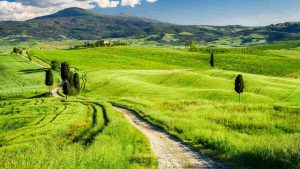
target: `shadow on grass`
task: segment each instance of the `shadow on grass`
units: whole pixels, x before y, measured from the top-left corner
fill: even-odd
[[[41,98],[50,97],[52,96],[52,94],[48,92],[47,92],[34,96],[30,97],[29,99]]]
[[[28,69],[20,70],[20,72],[27,74],[33,73],[37,73],[44,72],[48,69],[45,68],[40,68],[36,69]]]

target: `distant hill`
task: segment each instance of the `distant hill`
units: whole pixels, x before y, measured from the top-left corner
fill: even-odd
[[[127,14],[122,14],[114,16],[103,15],[79,8],[68,8],[54,14],[40,17],[26,21],[6,21],[0,22],[0,41],[11,41],[44,40],[61,40],[65,39],[94,40],[104,38],[128,38],[143,39],[146,41],[154,41],[160,43],[182,45],[194,38],[201,44],[221,45],[240,46],[261,44],[285,40],[300,40],[300,22],[294,22],[272,25],[264,27],[227,26],[208,26],[186,25],[179,25],[166,23],[151,19],[137,17]]]

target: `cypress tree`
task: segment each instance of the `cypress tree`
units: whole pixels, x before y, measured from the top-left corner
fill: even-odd
[[[70,84],[68,80],[66,80],[63,86],[63,92],[66,96],[66,100],[68,96],[71,95],[71,88]]]
[[[48,87],[49,85],[49,94],[51,91],[51,85],[52,87],[54,82],[53,78],[53,74],[51,70],[49,68],[46,72],[45,81],[45,83]]]
[[[73,79],[73,83],[74,87],[76,90],[76,94],[79,94],[80,90],[80,79],[78,73],[75,73]]]
[[[52,62],[51,60],[51,69],[54,70],[58,70],[59,68],[59,62],[57,60],[53,60]]]
[[[61,77],[63,81],[67,80],[69,76],[70,72],[70,67],[69,63],[65,62],[64,61],[61,65]]]
[[[212,68],[213,66],[214,68],[214,54],[211,54],[210,64]]]
[[[70,71],[67,79],[69,82],[71,87],[75,87],[74,86],[73,82],[75,81],[73,81],[74,73],[71,71]]]
[[[240,97],[241,93],[243,93],[245,88],[244,83],[243,76],[240,74],[236,77],[235,82],[235,90],[239,95],[239,103],[240,101]]]

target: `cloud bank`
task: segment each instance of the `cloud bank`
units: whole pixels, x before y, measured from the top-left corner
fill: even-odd
[[[149,3],[153,3],[157,1],[157,0],[17,0],[12,2],[5,0],[0,0],[0,21],[15,20],[21,21],[31,19],[40,16],[42,16],[54,13],[63,9],[73,7],[77,7],[87,9],[91,9],[96,7],[105,8],[112,8],[120,6],[125,6],[134,7],[141,4],[144,1]]]

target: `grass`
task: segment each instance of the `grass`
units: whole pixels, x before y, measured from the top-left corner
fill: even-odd
[[[20,56],[8,54],[0,54],[0,84],[1,82],[0,91],[0,97],[5,98],[9,98],[31,96],[37,95],[43,91],[47,91],[45,86],[43,86],[44,82],[44,74],[45,70],[44,69],[34,65]]]
[[[205,151],[201,148],[210,149],[220,159],[236,162],[234,167],[249,166],[257,168],[299,168],[300,136],[299,116],[300,104],[300,82],[297,75],[300,70],[300,60],[292,53],[284,52],[280,54],[267,50],[262,52],[256,49],[243,51],[237,49],[231,50],[220,49],[215,55],[216,68],[211,69],[209,65],[210,53],[205,50],[194,52],[162,48],[130,47],[114,47],[110,48],[101,48],[74,50],[49,50],[31,49],[30,54],[49,64],[52,60],[67,61],[82,73],[87,74],[87,84],[86,89],[79,98],[83,99],[104,100],[120,104],[135,110],[147,120],[163,128],[200,151]],[[61,155],[54,167],[74,167],[72,161],[78,162],[76,166],[86,167],[88,161],[93,169],[94,161],[99,161],[103,168],[124,168],[120,166],[155,167],[156,163],[150,150],[148,143],[143,136],[129,125],[120,114],[113,111],[108,103],[97,103],[89,101],[82,101],[88,110],[88,117],[97,121],[97,124],[88,119],[81,129],[78,123],[65,131],[72,134],[63,137],[76,142],[75,144],[70,142],[59,151],[56,145],[50,144],[50,152],[45,150],[46,144],[29,153],[54,154],[49,158],[45,155],[40,158],[49,161],[56,155]],[[242,95],[242,103],[238,104],[238,97],[234,90],[234,79],[237,74],[243,74],[246,83],[246,91]],[[99,104],[106,107],[109,123],[105,125],[105,119],[92,118],[101,116],[92,110],[103,110]],[[13,166],[15,159],[7,166]],[[71,161],[64,165],[63,160]],[[112,158],[113,153],[119,158]],[[82,104],[77,101],[71,104]],[[116,146],[109,146],[111,142]],[[37,165],[39,158],[35,158]],[[126,151],[121,154],[121,149]],[[82,115],[81,120],[86,118]],[[136,149],[141,151],[135,153]],[[88,143],[92,140],[92,144]]]
[[[184,50],[179,50],[155,48],[135,47],[114,47],[110,48],[101,48],[77,50],[31,50],[30,54],[34,56],[35,55],[48,63],[52,60],[57,60],[61,62],[67,58],[71,65],[74,65],[81,70],[88,71],[105,70],[109,69],[113,70],[117,69],[136,70],[153,70],[157,69],[161,70],[172,69],[209,69],[209,64],[210,54],[195,52],[188,52]],[[265,75],[280,76],[286,76],[299,70],[300,60],[276,56],[269,54],[262,55],[250,54],[234,54],[228,53],[226,54],[217,54],[215,57],[216,68],[226,70]]]
[[[155,168],[157,164],[147,139],[136,129],[127,122],[121,114],[114,111],[110,104],[87,101],[72,101],[62,102],[50,99],[29,100],[11,101],[1,102],[0,124],[1,128],[0,135],[1,141],[0,154],[1,168]],[[85,142],[87,138],[90,142]],[[33,156],[32,154],[39,154]]]
[[[140,115],[152,123],[163,128],[192,146],[200,148],[204,147],[219,151],[218,153],[223,152],[220,158],[234,160],[235,166],[239,167],[240,165],[251,166],[255,168],[299,168],[300,147],[299,143],[300,135],[299,115],[300,107],[271,106],[266,104],[242,104],[199,100],[171,101],[156,99],[151,100],[135,99],[126,99],[117,101],[117,104],[124,105],[138,111]]]

